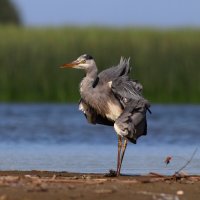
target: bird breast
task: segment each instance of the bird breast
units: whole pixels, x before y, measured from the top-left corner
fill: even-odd
[[[121,105],[120,103],[113,94],[108,84],[102,85],[104,86],[98,85],[94,89],[91,84],[94,83],[87,78],[86,78],[81,82],[80,89],[81,97],[86,101],[88,105],[94,109],[97,113],[103,117],[106,117],[112,121],[114,121],[121,115],[122,111]]]
[[[121,115],[122,111],[121,105],[116,101],[112,101],[110,99],[107,103],[107,105],[108,109],[106,114],[105,114],[107,118],[113,121],[117,121],[115,120]]]

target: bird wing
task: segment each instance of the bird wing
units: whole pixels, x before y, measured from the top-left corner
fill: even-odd
[[[136,100],[145,99],[142,97],[142,93],[143,87],[139,82],[135,80],[131,80],[128,76],[122,76],[113,80],[111,85],[111,89],[114,94],[120,101],[124,107],[125,107],[128,101],[131,100]]]
[[[79,102],[79,110],[81,110],[84,114],[88,122],[92,124],[101,124],[111,126],[113,126],[114,122],[107,119],[108,118],[103,117],[96,112],[95,109],[94,109],[87,103],[86,102],[82,97]]]
[[[131,70],[129,63],[130,58],[126,59],[122,57],[121,57],[120,61],[118,65],[107,69],[101,72],[98,76],[93,85],[95,88],[98,84],[98,87],[102,88],[106,89],[109,84],[107,83],[111,83],[111,88],[110,88],[113,94],[119,98],[120,102],[123,106],[124,105],[127,99],[139,99],[143,98],[142,95],[143,86],[136,80],[132,80],[129,78],[129,74]]]
[[[104,84],[109,82],[119,77],[123,76],[127,76],[129,73],[131,69],[131,67],[129,65],[129,60],[131,59],[126,59],[122,57],[121,58],[119,64],[116,66],[114,66],[105,70],[100,73],[99,74],[98,76],[99,80],[99,84]]]
[[[119,135],[126,136],[124,137],[128,138],[131,142],[136,143],[137,138],[141,136],[141,135],[145,135],[147,134],[147,130],[146,111],[149,110],[150,105],[148,101],[142,96],[142,85],[136,81],[131,80],[130,78],[126,76],[122,76],[112,81],[111,89],[114,94],[119,101],[123,105],[124,109],[122,113],[119,117],[115,122],[115,129]]]

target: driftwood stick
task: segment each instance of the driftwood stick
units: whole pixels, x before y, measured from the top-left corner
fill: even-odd
[[[187,160],[187,161],[180,169],[175,172],[173,176],[175,176],[179,174],[181,170],[182,171],[186,166],[187,168],[188,164],[190,164],[190,163],[194,157],[198,149],[197,147],[192,154],[189,160]]]
[[[157,177],[161,177],[165,178],[165,180],[171,179],[178,178],[179,173],[186,167],[190,164],[196,153],[198,149],[197,147],[192,154],[189,160],[187,160],[187,161],[181,168],[176,171],[175,172],[174,174],[169,177],[165,176],[167,175],[158,174],[160,173],[150,172],[150,175],[153,175]]]

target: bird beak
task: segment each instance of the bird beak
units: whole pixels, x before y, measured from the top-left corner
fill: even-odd
[[[80,64],[80,62],[74,61],[73,62],[64,64],[59,67],[61,68],[73,68]]]

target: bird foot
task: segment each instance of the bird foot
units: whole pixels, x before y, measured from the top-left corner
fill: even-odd
[[[116,177],[120,175],[117,175],[117,171],[116,171],[112,169],[110,169],[109,172],[104,175],[106,177]]]

